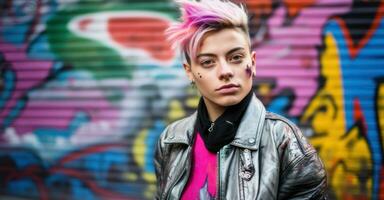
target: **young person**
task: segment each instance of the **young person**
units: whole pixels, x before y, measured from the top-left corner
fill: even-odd
[[[197,111],[193,115],[170,124],[163,132],[158,142],[155,155],[155,163],[157,182],[157,190],[156,199],[226,199],[230,200],[241,199],[324,199],[326,188],[326,174],[324,167],[315,150],[295,125],[283,117],[266,111],[263,105],[252,92],[252,81],[255,74],[256,55],[251,49],[248,27],[247,15],[243,7],[228,1],[213,0],[189,1],[178,1],[181,8],[182,16],[182,22],[171,25],[167,31],[168,38],[175,46],[180,48],[185,57],[184,68],[191,83],[195,84],[201,96]]]

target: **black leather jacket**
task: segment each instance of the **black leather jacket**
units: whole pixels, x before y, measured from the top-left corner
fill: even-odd
[[[267,112],[261,102],[254,96],[243,117],[234,140],[229,144],[223,147],[218,153],[218,199],[236,200],[255,199],[265,200],[274,199],[325,199],[326,187],[326,173],[324,167],[315,150],[296,126],[286,119],[278,115]],[[186,184],[191,170],[191,156],[194,132],[193,128],[196,117],[196,112],[193,115],[170,124],[164,131],[159,139],[155,155],[155,165],[157,181],[157,190],[156,199],[179,199]]]

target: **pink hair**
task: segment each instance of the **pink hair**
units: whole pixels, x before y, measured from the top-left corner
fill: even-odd
[[[226,28],[240,28],[247,36],[249,41],[248,32],[248,20],[246,12],[242,5],[238,5],[227,0],[201,0],[201,2],[184,0],[175,0],[180,5],[181,15],[181,22],[174,23],[166,30],[166,34],[174,49],[180,47],[188,62],[190,62],[190,58],[194,59],[202,39],[205,34],[211,31],[217,31]]]

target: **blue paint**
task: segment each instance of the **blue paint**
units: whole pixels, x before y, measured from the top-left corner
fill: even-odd
[[[6,69],[4,70],[3,79],[3,85],[4,85],[3,89],[0,94],[0,108],[4,108],[6,103],[9,99],[10,98],[15,87],[15,83],[16,79],[15,74],[12,70],[8,69]]]
[[[37,197],[39,196],[39,192],[36,184],[32,179],[28,178],[24,178],[20,179],[15,179],[10,181],[6,186],[6,190],[8,195],[18,195],[16,196],[24,195],[30,197]]]
[[[153,160],[155,152],[157,142],[162,132],[166,127],[166,124],[161,120],[156,120],[154,123],[153,127],[149,130],[148,131],[148,136],[145,141],[145,143],[147,150],[145,156],[145,163],[144,170],[147,172],[151,173],[155,173],[155,169],[154,167]]]
[[[376,103],[375,95],[378,85],[376,85],[375,78],[384,77],[384,58],[384,43],[379,41],[383,41],[384,29],[384,20],[381,21],[379,26],[367,43],[359,52],[355,58],[352,58],[349,54],[345,52],[348,48],[346,41],[342,33],[342,30],[337,21],[331,19],[325,27],[324,31],[324,35],[331,33],[335,37],[338,49],[343,52],[340,56],[341,71],[343,83],[344,101],[344,108],[346,116],[346,128],[349,129],[355,124],[354,115],[354,104],[355,98],[359,100],[365,120],[367,124],[367,137],[370,148],[373,161],[373,184],[372,199],[378,199],[380,176],[380,170],[382,163],[382,158],[383,154],[381,145],[380,143],[381,139],[379,131],[377,128],[377,122],[376,111],[374,106]],[[365,86],[361,89],[356,83],[360,83]],[[380,52],[376,51],[380,49],[382,50]]]
[[[8,127],[11,125],[14,120],[18,117],[22,110],[25,106],[26,104],[26,100],[23,98],[17,101],[15,106],[13,107],[12,108],[8,115],[9,116],[6,116],[3,122],[3,127],[7,128]]]
[[[62,137],[68,139],[72,136],[75,131],[82,125],[90,121],[90,117],[87,113],[83,112],[77,112],[69,124],[67,129],[63,130],[62,130],[55,128],[45,128],[35,129],[34,134],[38,137],[40,142],[48,144],[52,143],[52,141],[48,138],[55,139],[58,137]]]

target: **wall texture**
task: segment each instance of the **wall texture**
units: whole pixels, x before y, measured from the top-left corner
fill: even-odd
[[[190,114],[197,105],[198,98],[195,90],[190,87],[184,74],[179,56],[171,50],[162,33],[168,24],[179,17],[175,5],[165,0],[142,1],[136,0],[2,0],[0,7],[0,195],[46,200],[51,199],[152,199],[155,188],[155,179],[152,161],[155,142],[164,127],[172,121]],[[257,53],[257,76],[254,82],[254,91],[270,111],[285,115],[299,125],[317,149],[327,168],[329,177],[330,199],[384,199],[383,139],[384,135],[384,2],[379,0],[368,1],[362,0],[243,0],[249,10],[251,35],[254,49]]]

